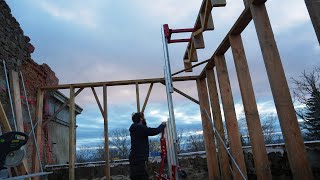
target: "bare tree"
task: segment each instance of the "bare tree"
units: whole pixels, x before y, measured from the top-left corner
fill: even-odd
[[[184,130],[185,129],[178,129],[177,134],[177,141],[178,151],[181,152],[184,150],[183,143],[184,145],[183,139],[185,135]]]
[[[277,117],[275,114],[271,113],[269,114],[264,114],[260,115],[261,127],[264,135],[264,139],[266,144],[274,143],[276,138],[276,132],[275,125],[277,118]],[[247,126],[246,118],[244,112],[242,112],[239,116],[238,125],[239,123],[240,134],[242,145],[251,145],[248,127]]]
[[[130,146],[130,138],[129,131],[126,129],[115,129],[111,131],[110,131],[109,135],[109,139],[110,145],[114,146],[118,151],[119,158],[128,158],[129,154]]]
[[[89,147],[87,146],[83,146],[79,148],[80,149],[76,151],[76,162],[81,163],[85,162],[89,162],[92,161],[93,153],[95,152]]]
[[[202,151],[205,150],[205,146],[204,143],[203,134],[194,133],[196,134],[192,134],[188,136],[186,142],[187,140],[187,150],[190,152]],[[194,132],[199,132],[200,130],[196,131]]]
[[[293,92],[294,98],[300,102],[302,104],[306,105],[309,99],[314,91],[319,91],[320,89],[320,67],[316,67],[312,72],[308,73],[304,71],[301,76],[297,79],[291,78],[291,80],[294,85]]]
[[[154,137],[151,137],[149,140],[149,151],[152,152],[159,152],[161,151],[160,144],[160,136],[158,135]]]
[[[275,114],[271,113],[270,114],[266,114],[262,116],[261,117],[261,125],[264,136],[264,139],[266,144],[270,144],[275,142],[276,135],[275,128],[274,124],[276,123],[277,117]]]

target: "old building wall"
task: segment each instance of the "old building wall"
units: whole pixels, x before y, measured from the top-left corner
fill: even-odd
[[[32,119],[35,124],[35,111],[37,99],[37,91],[40,86],[57,85],[59,81],[54,72],[47,64],[39,64],[31,58],[31,53],[34,53],[35,47],[29,42],[31,41],[29,37],[25,36],[23,31],[16,19],[13,16],[9,7],[4,0],[0,0],[0,100],[4,107],[6,114],[11,125],[13,128],[13,118],[9,101],[8,92],[5,79],[5,75],[2,60],[4,60],[6,64],[8,73],[13,70],[17,72],[21,71],[24,77],[25,86],[30,107]],[[52,153],[53,152],[62,157],[56,157],[58,163],[66,160],[64,153],[66,151],[65,147],[68,147],[68,126],[54,122],[42,128],[42,139],[41,146],[39,148],[43,164],[50,163],[56,163]],[[24,125],[24,131],[28,133],[31,129],[30,121],[27,110],[26,104],[23,93],[21,81],[20,84],[20,95],[22,106],[22,110]],[[49,101],[52,93],[46,93],[44,99],[44,116],[43,120],[45,120],[54,113],[48,109],[52,106]],[[29,170],[32,162],[32,152],[34,146],[32,136],[31,136],[26,146],[26,148]],[[68,122],[68,115],[68,108],[67,108],[58,116]],[[51,147],[56,141],[59,145]],[[60,102],[60,106],[64,103]],[[50,139],[52,135],[54,138]],[[59,151],[63,152],[61,155]]]

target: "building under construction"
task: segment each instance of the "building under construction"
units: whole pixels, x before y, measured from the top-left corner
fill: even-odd
[[[163,84],[166,88],[169,116],[165,135],[166,143],[166,170],[153,177],[159,179],[195,179],[190,176],[179,176],[182,166],[181,154],[178,153],[176,128],[171,93],[178,93],[197,104],[201,113],[201,118],[205,149],[203,154],[205,166],[205,179],[272,179],[278,177],[300,179],[317,179],[320,173],[318,144],[316,142],[304,143],[285,74],[265,4],[267,0],[244,0],[245,7],[234,23],[210,58],[202,60],[197,56],[197,49],[205,49],[205,42],[210,44],[210,40],[205,40],[203,32],[215,30],[211,11],[217,8],[224,8],[229,4],[224,0],[203,0],[197,18],[193,27],[174,29],[164,22],[162,31],[165,57],[165,77],[140,79],[64,84],[59,84],[59,80],[49,66],[45,64],[39,65],[30,57],[36,48],[30,43],[30,38],[24,34],[19,24],[12,15],[9,7],[4,0],[0,0],[0,57],[2,68],[0,72],[0,128],[0,133],[4,135],[1,142],[8,151],[0,148],[1,165],[3,177],[18,178],[80,179],[84,178],[85,174],[91,174],[89,178],[103,178],[110,179],[114,175],[116,166],[111,163],[109,156],[108,127],[108,98],[107,93],[108,87],[134,85],[136,90],[137,112],[144,112],[154,84]],[[285,154],[281,161],[285,161],[288,169],[284,170],[286,175],[279,176],[272,169],[273,165],[267,149],[274,147],[265,145],[264,138],[243,42],[241,34],[252,20],[259,43],[262,54],[284,140],[284,144],[278,145]],[[82,164],[75,163],[76,147],[76,117],[84,110],[75,103],[76,96],[85,89],[91,89],[104,121],[104,139],[105,161],[89,167],[91,170],[80,171]],[[242,146],[228,71],[226,64],[225,53],[231,48],[233,57],[251,143],[250,151],[252,155],[250,163],[243,153],[247,147]],[[186,43],[186,49],[181,62],[185,67],[179,72],[171,72],[170,63],[169,47],[176,43]],[[320,2],[316,0],[305,0],[311,19],[320,44]],[[195,81],[199,99],[195,99],[174,87],[173,83],[180,81]],[[144,102],[140,104],[139,87],[144,84],[149,85],[148,92]],[[191,72],[200,65],[204,65],[201,73],[195,76],[178,76],[183,72]],[[173,33],[191,33],[191,37],[183,39],[174,39]],[[224,130],[220,105],[222,104],[228,140],[227,144]],[[102,88],[103,94],[103,99],[99,99],[96,92],[97,88]],[[69,96],[64,95],[60,90],[68,90]],[[158,161],[155,166],[158,171],[160,165]],[[123,172],[128,171],[128,166],[122,165],[127,168]]]

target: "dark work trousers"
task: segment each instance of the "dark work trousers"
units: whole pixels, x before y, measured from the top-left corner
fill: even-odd
[[[147,161],[137,161],[130,159],[130,179],[133,180],[149,180],[149,176],[147,172]]]

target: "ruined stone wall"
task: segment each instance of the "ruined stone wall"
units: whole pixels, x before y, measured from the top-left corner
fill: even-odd
[[[40,65],[30,58],[35,48],[30,42],[30,38],[24,35],[24,33],[16,19],[13,16],[9,7],[4,0],[0,0],[0,69],[0,100],[3,106],[9,121],[13,128],[13,121],[6,83],[3,65],[3,60],[5,61],[8,73],[13,70],[17,72],[21,71],[23,75],[32,117],[33,121],[35,118],[35,110],[37,94],[37,89],[42,86],[49,85],[57,85],[59,81],[55,74],[47,64]],[[20,90],[24,124],[24,128],[25,132],[30,132],[31,129],[26,104],[23,93],[21,81],[20,83]],[[31,165],[31,157],[33,145],[33,140],[31,137],[26,145],[28,154],[27,155],[29,166],[30,169]],[[40,152],[43,150],[41,145]],[[45,142],[44,138],[42,142]]]

